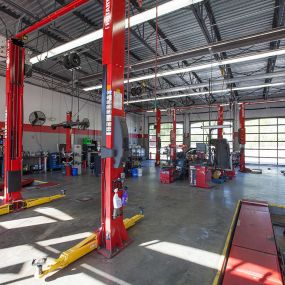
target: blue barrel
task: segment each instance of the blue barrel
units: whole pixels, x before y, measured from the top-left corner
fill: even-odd
[[[133,168],[131,172],[132,173],[132,177],[138,177],[138,168]]]
[[[72,168],[72,176],[78,176],[78,168]]]

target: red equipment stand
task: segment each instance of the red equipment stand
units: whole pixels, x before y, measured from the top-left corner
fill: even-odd
[[[239,114],[240,124],[239,134],[240,152],[240,172],[246,172],[245,161],[245,150],[246,138],[245,119],[245,105],[243,102],[240,106]]]
[[[283,285],[276,245],[268,204],[261,202],[242,201],[239,211],[239,215],[236,219],[235,224],[236,224],[230,249],[228,258],[224,265],[222,285],[226,285],[251,285],[256,284],[279,285]]]
[[[211,188],[211,184],[212,174],[210,169],[206,166],[195,166],[196,170],[196,187],[203,188],[207,188],[207,189]]]
[[[111,152],[114,148],[115,132],[115,119],[125,118],[124,105],[124,75],[125,19],[125,0],[105,0],[104,5],[103,52],[103,58],[104,76],[102,100],[102,147]],[[115,160],[113,155],[104,157],[102,152],[102,174],[101,193],[102,197],[101,214],[101,227],[98,234],[99,239],[98,244],[100,248],[99,252],[109,258],[115,255],[129,243],[130,239],[125,228],[123,221],[123,208],[120,209],[121,215],[114,217],[113,215],[114,209],[113,200],[115,188],[121,188],[120,176],[123,171],[123,166],[114,167]]]
[[[68,159],[69,161],[69,155],[72,151],[71,135],[72,129],[73,128],[66,128],[66,159],[65,172],[66,176],[71,176],[72,173],[71,168],[71,164],[70,166]],[[72,121],[72,113],[71,111],[66,113],[66,122],[69,123]]]
[[[175,168],[171,167],[163,167],[165,168],[161,168],[160,173],[160,182],[164,184],[169,184],[173,182],[174,182],[174,178]]]
[[[156,108],[156,141],[156,155],[155,164],[156,166],[160,166],[160,156],[161,140],[160,136],[161,128],[161,113],[160,109]]]

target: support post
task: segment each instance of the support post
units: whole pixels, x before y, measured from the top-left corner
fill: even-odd
[[[223,125],[224,121],[224,108],[223,106],[219,106],[218,109],[218,120],[217,124],[220,126],[221,125]],[[223,130],[224,129],[220,128],[218,130],[218,139],[223,139]]]
[[[173,109],[171,110],[172,120],[173,125],[172,130],[170,136],[170,163],[173,165],[175,163],[176,159],[176,109]]]
[[[114,190],[121,187],[120,177],[123,170],[123,166],[116,167],[113,152],[115,145],[115,125],[117,119],[122,120],[125,118],[124,105],[124,67],[125,33],[125,0],[105,0],[104,4],[103,50],[103,68],[104,72],[102,94],[102,174],[101,193],[102,197],[101,204],[101,228],[98,235],[99,237],[100,253],[109,258],[116,254],[127,245],[130,241],[123,222],[123,217],[122,206],[120,209],[120,214],[114,216]]]
[[[161,113],[160,109],[156,108],[156,125],[155,123],[156,129],[156,154],[155,165],[158,166],[160,165],[160,157],[161,139],[160,135],[161,131]]]
[[[245,119],[245,104],[243,103],[241,104],[240,105],[239,113],[240,125],[239,134],[240,152],[240,170],[241,172],[245,172],[246,171],[245,162],[245,150],[246,138]]]
[[[23,124],[23,94],[24,72],[25,51],[23,47],[23,44],[20,40],[10,39],[7,42],[6,78],[6,106],[5,117],[4,162],[4,203],[8,203],[11,201],[22,200],[21,189],[22,167],[22,146]]]
[[[240,150],[239,143],[239,106],[237,101],[234,101],[232,106],[233,120],[233,152],[238,152]]]

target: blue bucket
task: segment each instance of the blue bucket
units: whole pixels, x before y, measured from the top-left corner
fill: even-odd
[[[138,177],[138,168],[133,168],[131,172],[132,173],[132,177]]]
[[[78,176],[78,168],[72,168],[72,176]]]

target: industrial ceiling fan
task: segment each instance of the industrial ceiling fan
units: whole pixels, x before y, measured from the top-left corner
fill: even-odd
[[[41,126],[46,122],[46,118],[45,114],[41,111],[33,111],[29,116],[29,121],[32,126]]]

